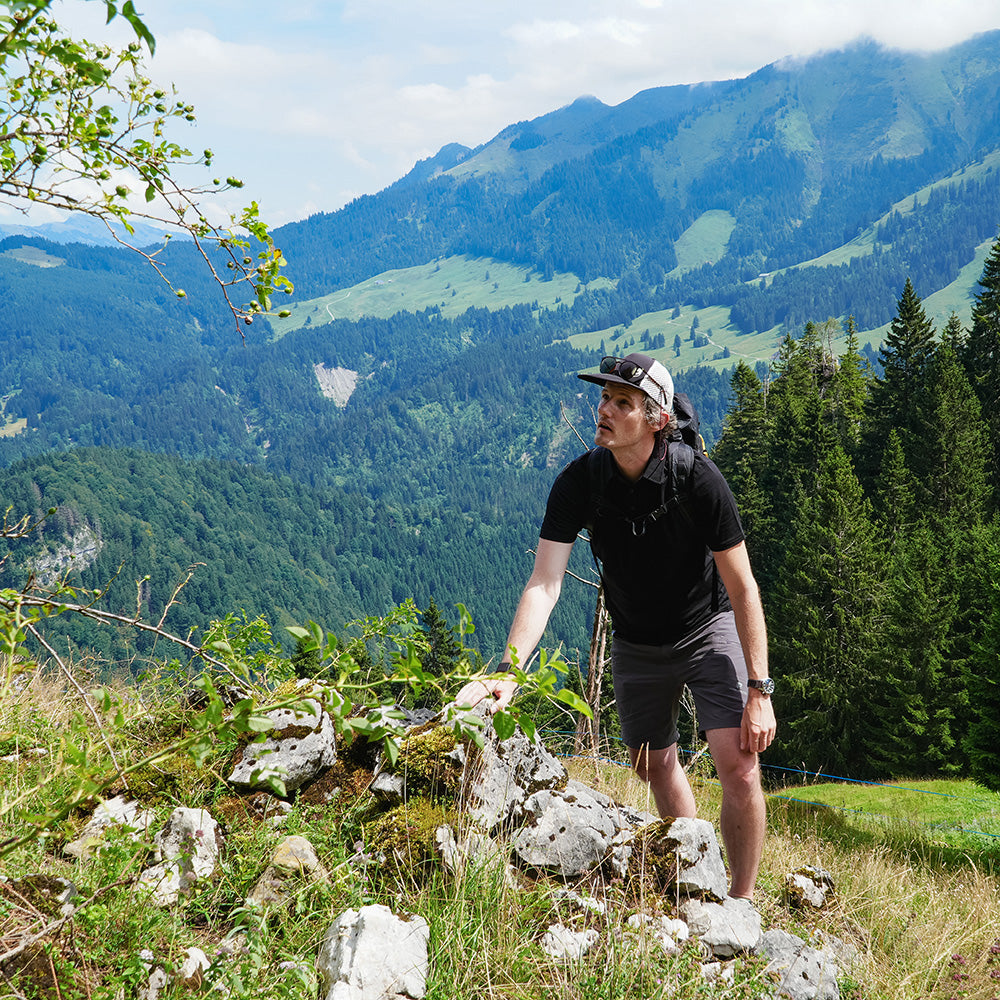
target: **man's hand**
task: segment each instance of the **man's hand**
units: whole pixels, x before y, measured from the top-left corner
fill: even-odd
[[[759,752],[766,750],[773,740],[776,732],[776,722],[771,698],[752,688],[748,692],[748,698],[742,717],[740,745],[742,751]]]
[[[495,699],[490,706],[491,713],[495,713],[507,707],[516,692],[518,687],[517,682],[504,674],[498,673],[492,677],[481,680],[471,681],[462,688],[454,700],[456,704],[473,707],[485,699],[490,698]]]

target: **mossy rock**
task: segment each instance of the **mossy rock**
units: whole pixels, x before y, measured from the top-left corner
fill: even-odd
[[[112,788],[111,792],[132,798],[147,806],[155,806],[167,804],[201,805],[208,801],[212,789],[218,783],[211,770],[197,765],[188,752],[176,752],[154,763],[148,764],[128,774],[127,785],[121,784]]]
[[[444,824],[455,824],[455,812],[425,798],[416,797],[383,814],[364,826],[365,849],[368,854],[384,860],[381,871],[398,877],[407,883],[420,882],[437,866],[439,857],[436,841],[436,831]]]
[[[369,790],[373,777],[373,771],[368,767],[363,766],[348,758],[341,757],[314,780],[302,786],[298,793],[298,801],[311,805],[345,807],[353,804]]]
[[[626,879],[634,894],[663,893],[676,883],[679,876],[678,841],[667,834],[674,819],[658,821],[640,829],[632,842]]]
[[[404,776],[408,796],[423,795],[439,801],[454,801],[462,786],[465,754],[453,752],[463,744],[449,726],[432,725],[412,730],[400,743],[399,756],[393,768],[394,773]]]

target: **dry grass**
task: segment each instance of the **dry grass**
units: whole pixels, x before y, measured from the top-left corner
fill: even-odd
[[[1000,878],[969,857],[959,864],[942,865],[933,848],[922,853],[912,843],[902,846],[889,830],[883,843],[869,832],[853,840],[840,829],[831,837],[832,828],[844,826],[836,811],[803,811],[780,797],[769,799],[769,826],[757,900],[765,920],[805,933],[818,928],[851,942],[860,950],[860,962],[853,974],[861,996],[911,1000],[996,1000],[1000,993]],[[781,901],[785,875],[807,864],[830,871],[837,889],[833,908],[815,917],[791,915]],[[647,789],[624,767],[580,759],[568,763],[574,776],[637,808],[653,811]],[[696,773],[692,783],[701,816],[718,824],[719,790],[709,775]],[[873,800],[872,813],[880,811]]]

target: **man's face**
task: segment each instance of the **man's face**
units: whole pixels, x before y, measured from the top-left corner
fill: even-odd
[[[609,382],[602,389],[598,412],[598,424],[594,443],[612,450],[636,448],[651,448],[655,437],[655,430],[645,419],[645,396],[640,390]]]

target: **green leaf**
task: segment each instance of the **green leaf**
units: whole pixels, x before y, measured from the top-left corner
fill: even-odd
[[[593,717],[591,708],[579,695],[570,690],[563,688],[554,695],[554,699],[567,705],[574,710],[580,712],[589,718]]]
[[[511,737],[517,729],[517,725],[513,716],[509,713],[505,711],[499,711],[493,717],[493,725],[494,729],[501,740],[505,740]]]

